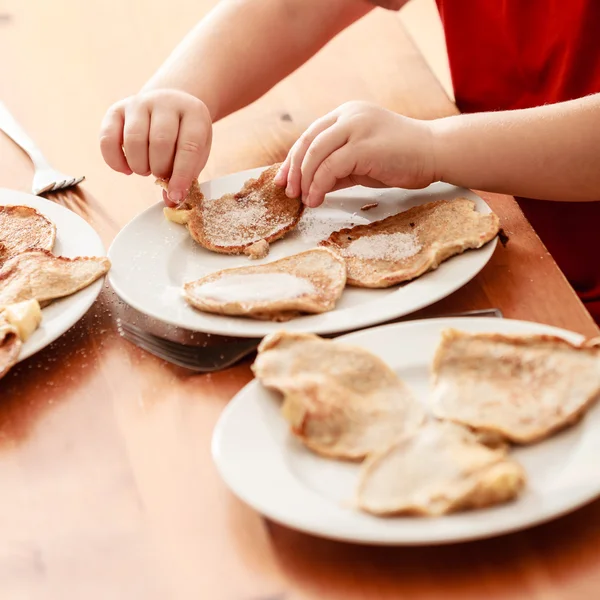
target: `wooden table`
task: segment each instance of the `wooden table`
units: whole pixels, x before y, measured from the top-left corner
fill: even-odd
[[[49,348],[19,365],[0,384],[0,596],[3,600],[74,599],[206,600],[387,599],[579,599],[597,597],[600,573],[600,501],[543,527],[493,540],[440,548],[394,549],[368,548],[316,539],[270,523],[233,497],[217,476],[209,453],[210,433],[224,405],[251,377],[247,363],[212,376],[191,375],[149,356],[119,338],[113,325],[116,301],[107,289],[81,322]],[[97,140],[99,123],[108,104],[137,90],[186,30],[214,3],[209,0],[105,0],[99,3],[76,0],[0,0],[0,81],[2,98],[60,169],[89,178],[82,189],[53,198],[87,218],[107,243],[135,214],[157,200],[157,190],[150,180],[113,174],[101,161]],[[415,117],[432,118],[456,112],[393,13],[376,12],[334,41],[325,51],[253,106],[217,124],[213,153],[203,179],[279,160],[303,128],[315,118],[348,99],[369,99]],[[511,238],[507,248],[499,247],[489,265],[471,284],[427,312],[433,313],[497,306],[508,316],[566,327],[590,336],[598,334],[595,326],[511,198],[486,195]],[[0,186],[28,189],[32,171],[25,157],[0,135]]]

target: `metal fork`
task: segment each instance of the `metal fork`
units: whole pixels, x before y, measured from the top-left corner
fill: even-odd
[[[120,317],[117,321],[118,330],[122,337],[151,354],[163,360],[198,373],[208,373],[218,371],[232,366],[254,352],[259,344],[260,340],[252,338],[226,338],[219,336],[209,336],[205,334],[200,334],[202,341],[198,340],[192,345],[175,341],[162,335],[157,335]],[[438,316],[426,318],[451,317],[490,317],[503,318],[502,313],[496,308],[492,308]],[[193,334],[180,330],[169,334],[189,339]]]
[[[35,170],[32,186],[32,193],[35,195],[40,195],[46,192],[53,192],[75,186],[82,182],[85,178],[84,176],[78,177],[72,177],[64,174],[52,168],[40,150],[15,119],[4,104],[0,101],[0,129],[28,154],[34,166]]]
[[[118,319],[117,326],[121,336],[142,349],[165,361],[198,373],[208,373],[218,371],[232,366],[256,350],[260,340],[240,338],[219,343],[220,336],[214,336],[216,343],[208,344],[204,346],[182,344],[150,333],[131,323]]]

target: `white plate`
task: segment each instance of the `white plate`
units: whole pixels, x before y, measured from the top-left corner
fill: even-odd
[[[436,518],[403,517],[378,518],[349,508],[358,475],[358,465],[321,458],[309,451],[292,436],[279,410],[281,402],[278,394],[267,391],[256,381],[252,381],[226,407],[215,429],[212,444],[213,459],[224,481],[237,496],[266,516],[290,527],[324,537],[355,542],[392,545],[438,544],[482,538],[514,531],[549,520],[581,506],[600,495],[600,471],[597,466],[600,453],[600,405],[594,406],[579,424],[539,444],[513,450],[513,455],[526,469],[528,480],[524,493],[514,503]],[[547,333],[561,336],[573,342],[582,341],[578,335],[539,324],[497,319],[465,318],[429,320],[390,325],[351,334],[338,339],[368,349],[390,364],[421,400],[425,401],[428,392],[429,366],[442,330],[451,327],[473,332],[530,333]]]
[[[0,205],[24,205],[34,208],[54,223],[57,229],[56,243],[53,250],[54,254],[68,257],[87,256],[105,256],[105,251],[99,236],[89,224],[75,213],[57,204],[39,197],[7,189],[0,189]],[[78,321],[87,311],[96,299],[102,288],[104,277],[86,288],[68,297],[54,301],[42,311],[43,319],[40,327],[27,341],[22,348],[19,360],[23,360],[49,345]]]
[[[298,229],[272,245],[270,255],[264,260],[251,262],[247,257],[216,254],[202,248],[191,239],[184,227],[167,221],[162,214],[163,203],[158,203],[140,214],[120,232],[109,249],[109,256],[113,265],[109,275],[109,281],[120,298],[139,311],[169,324],[196,331],[245,337],[261,337],[281,327],[275,323],[203,313],[190,307],[182,297],[182,284],[222,269],[269,262],[316,246],[328,233],[349,225],[374,221],[416,205],[439,199],[451,199],[461,196],[473,198],[480,212],[489,214],[490,210],[483,200],[467,190],[443,184],[436,184],[423,191],[411,191],[394,189],[385,191],[355,188],[330,194],[322,207],[306,212]],[[490,259],[496,244],[495,240],[477,251],[469,251],[442,264],[440,268],[404,286],[380,290],[347,288],[334,311],[295,319],[285,326],[289,330],[324,334],[351,330],[376,324],[408,314],[435,302],[457,290],[474,277]],[[255,169],[208,182],[201,186],[205,195],[213,198],[240,189],[248,178],[258,176],[262,169]],[[302,224],[315,219],[321,220],[327,233],[319,238],[314,229],[305,231]],[[367,212],[359,211],[363,204],[378,201],[380,206]]]

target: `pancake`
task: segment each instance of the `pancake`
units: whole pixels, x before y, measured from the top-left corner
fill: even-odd
[[[401,438],[387,448],[372,455],[363,463],[357,491],[357,504],[361,510],[380,516],[407,515],[438,516],[460,510],[485,507],[509,501],[518,495],[525,483],[525,475],[521,466],[507,456],[506,451],[491,449],[479,443],[471,432],[462,427],[449,423],[432,421]]]
[[[432,409],[436,416],[462,424],[481,432],[494,434],[514,443],[526,444],[541,440],[577,421],[600,395],[600,348],[574,345],[560,338],[546,335],[514,336],[481,333],[473,334],[448,329],[443,333],[433,364],[434,385],[431,400]]]
[[[476,211],[474,201],[464,198],[458,198],[452,201],[441,200],[418,206],[376,222],[345,229],[332,233],[321,245],[332,248],[341,254],[346,261],[348,273],[348,284],[359,287],[374,288],[384,288],[414,279],[427,272],[436,268],[444,261],[468,249],[479,248],[494,238],[499,231],[499,218],[494,214],[482,214]]]
[[[345,287],[346,269],[343,259],[325,248],[316,248],[269,263],[259,265],[223,270],[184,285],[184,297],[189,304],[201,311],[219,314],[248,317],[261,320],[286,321],[303,314],[314,314],[333,310]]]
[[[102,257],[82,257],[74,258],[58,257],[45,250],[31,250],[22,253],[4,262],[0,269],[0,307],[32,299],[36,300],[43,306],[55,299],[70,295],[88,286],[106,273],[110,267],[109,259]]]
[[[51,251],[54,246],[56,235],[56,228],[54,224],[32,207],[24,206],[0,206],[0,261],[6,260],[22,252],[36,248]]]
[[[274,184],[273,179],[279,167],[278,163],[264,170],[258,178],[247,181],[239,193],[227,194],[214,200],[204,197],[196,181],[185,203],[175,211],[164,212],[170,220],[185,223],[192,238],[203,247],[214,252],[228,254],[242,254],[246,248],[262,240],[270,243],[282,237],[297,225],[303,211],[303,205],[300,198],[291,199],[287,197],[283,188]],[[158,181],[159,185],[165,186],[165,181]],[[186,211],[184,215],[179,212]]]
[[[284,397],[282,413],[290,425],[292,433],[312,451],[326,457],[341,459],[359,460],[421,424],[425,416],[422,408],[402,381],[380,358],[361,348],[320,338],[310,334],[279,332],[268,336],[260,344],[257,358],[252,368],[257,379],[266,387],[281,392]]]

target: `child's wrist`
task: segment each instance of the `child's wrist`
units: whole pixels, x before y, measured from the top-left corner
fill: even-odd
[[[440,181],[448,183],[452,183],[452,165],[454,160],[456,160],[457,149],[456,144],[457,139],[456,132],[459,125],[459,118],[454,116],[436,119],[430,122],[431,133],[432,137],[432,148],[434,168],[434,181]]]

